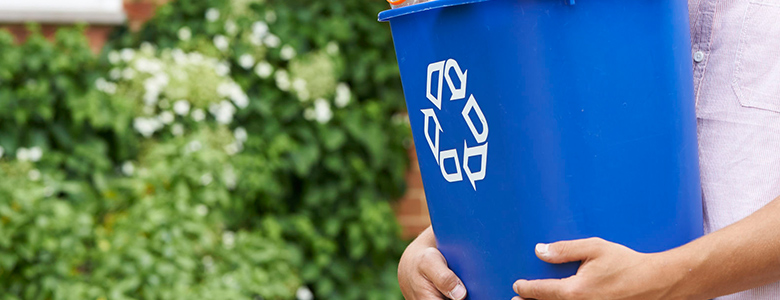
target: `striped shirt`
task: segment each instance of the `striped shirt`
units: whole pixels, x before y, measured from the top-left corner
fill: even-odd
[[[780,195],[780,0],[689,0],[695,92],[697,109],[699,146],[704,206],[704,228],[707,233],[723,228],[751,214]],[[719,300],[749,300],[780,299],[780,281],[762,287],[719,298]]]

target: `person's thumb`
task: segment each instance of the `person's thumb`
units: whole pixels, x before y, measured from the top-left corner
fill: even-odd
[[[427,279],[431,281],[436,288],[444,295],[450,299],[457,300],[461,300],[465,298],[467,293],[465,286],[453,271],[449,269],[445,259],[441,253],[434,248],[430,248],[423,256],[422,263],[420,263],[420,271]]]
[[[607,242],[598,238],[590,238],[578,240],[564,241],[548,244],[541,243],[536,245],[535,251],[537,256],[542,260],[546,262],[557,264],[578,261],[584,261],[598,256],[606,245]]]

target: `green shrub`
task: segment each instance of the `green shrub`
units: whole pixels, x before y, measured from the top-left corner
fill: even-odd
[[[310,289],[318,299],[400,299],[394,272],[403,244],[389,203],[403,193],[408,127],[399,115],[403,105],[388,29],[374,19],[383,4],[360,1],[222,1],[180,0],[164,6],[138,33],[120,27],[99,57],[90,54],[81,28],[60,30],[52,43],[35,33],[23,45],[13,45],[11,35],[0,31],[0,130],[0,287],[5,292],[0,299],[284,299],[305,298]]]

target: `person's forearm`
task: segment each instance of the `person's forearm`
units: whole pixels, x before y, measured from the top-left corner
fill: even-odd
[[[780,280],[780,197],[742,220],[678,248],[660,254],[664,263],[682,273],[681,280],[672,290],[675,295],[685,299],[708,299],[741,291],[771,283]]]

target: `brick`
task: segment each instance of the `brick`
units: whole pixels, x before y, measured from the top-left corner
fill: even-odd
[[[132,31],[136,31],[140,29],[143,24],[154,16],[158,4],[150,1],[139,1],[129,2],[125,1],[124,5],[124,9],[127,16],[129,26]]]
[[[85,27],[85,33],[93,53],[99,53],[107,40],[108,36],[113,28],[112,26],[93,25]],[[24,43],[30,35],[30,33],[25,24],[2,24],[0,28],[7,30],[14,35],[17,43]],[[56,33],[57,29],[64,27],[71,27],[74,25],[43,24],[45,25],[41,25],[41,34],[49,40],[53,40]]]
[[[408,198],[403,198],[394,205],[394,210],[397,217],[413,216],[417,216],[421,215],[423,211],[422,206],[420,203],[420,199],[415,197],[410,197]]]
[[[410,165],[410,170],[407,172],[406,177],[406,181],[408,188],[413,189],[422,189],[423,187],[423,183],[419,169],[416,170],[411,168],[411,166]],[[417,161],[416,161],[415,161],[409,163],[413,163],[416,167],[417,165]]]
[[[417,236],[429,226],[430,226],[430,222],[429,218],[425,217],[400,217],[399,222],[402,227],[402,238],[407,239],[411,239]]]

